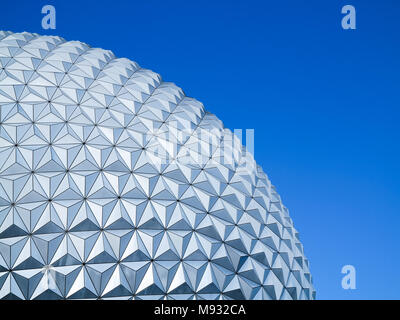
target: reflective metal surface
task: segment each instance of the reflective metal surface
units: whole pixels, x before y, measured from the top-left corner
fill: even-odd
[[[307,260],[287,210],[265,174],[216,116],[206,112],[200,102],[185,96],[181,89],[170,83],[163,82],[158,74],[142,68],[128,59],[118,59],[109,51],[94,49],[78,41],[67,42],[59,37],[22,33],[0,32],[0,298],[19,299],[107,298],[128,299],[309,299],[315,296]]]

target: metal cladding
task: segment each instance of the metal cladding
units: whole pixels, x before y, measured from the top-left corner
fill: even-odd
[[[23,33],[0,32],[0,298],[9,299],[310,299],[315,297],[307,260],[292,221],[270,181],[248,152],[216,116],[205,111],[201,102],[185,96],[181,89],[171,83],[163,82],[158,74],[142,68],[130,60],[117,58],[110,51],[94,48],[77,41],[66,41],[60,37]]]

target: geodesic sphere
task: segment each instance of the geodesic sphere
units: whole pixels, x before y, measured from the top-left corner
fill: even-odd
[[[163,82],[158,74],[142,68],[130,60],[117,58],[110,51],[94,48],[77,41],[67,42],[60,37],[23,33],[0,32],[0,298],[23,299],[101,298],[144,299],[313,299],[314,293],[307,260],[292,221],[270,181],[248,152],[216,116],[205,111],[201,102],[185,96],[181,89],[171,83]]]

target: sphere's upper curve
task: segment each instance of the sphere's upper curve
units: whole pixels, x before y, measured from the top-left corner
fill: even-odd
[[[0,298],[40,299],[85,298],[157,299],[311,299],[315,296],[308,264],[296,231],[286,209],[268,178],[217,117],[205,111],[201,103],[185,96],[181,89],[170,83],[163,82],[158,74],[142,68],[130,60],[117,58],[109,51],[90,47],[80,42],[28,33],[0,32]]]

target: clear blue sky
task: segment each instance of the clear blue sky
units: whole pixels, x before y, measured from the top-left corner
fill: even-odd
[[[318,299],[400,299],[399,287],[400,241],[398,236],[400,224],[400,2],[395,0],[301,1],[296,0],[264,1],[157,1],[151,0],[113,1],[19,1],[1,0],[0,29],[60,35],[68,40],[80,40],[94,46],[112,50],[117,56],[129,58],[161,74],[165,80],[174,82],[183,88],[186,94],[202,101],[208,110],[220,117],[227,128],[255,128],[255,156],[276,186],[300,233],[311,266]],[[348,264],[355,265],[357,272],[357,290],[347,292],[341,288],[341,267]],[[57,30],[41,30],[41,7],[46,4],[55,5],[57,12]],[[355,5],[357,15],[357,30],[342,30],[341,25],[341,7],[347,4]]]

